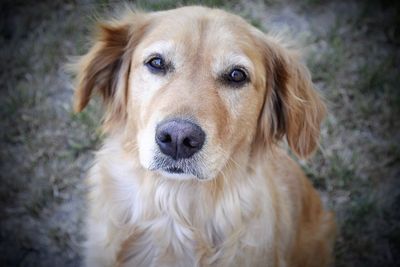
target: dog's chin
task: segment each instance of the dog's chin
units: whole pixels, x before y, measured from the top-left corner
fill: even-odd
[[[148,166],[147,169],[156,173],[167,179],[182,180],[197,180],[206,181],[209,176],[205,173],[203,169],[197,166],[202,163],[195,159],[186,159],[174,160],[171,158],[158,154],[153,157]]]
[[[177,169],[179,170],[164,169],[160,169],[156,171],[163,177],[169,179],[184,181],[191,180],[200,180],[200,178],[192,174],[184,173],[183,170]]]

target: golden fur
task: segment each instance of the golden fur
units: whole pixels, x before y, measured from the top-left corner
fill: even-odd
[[[90,188],[86,261],[87,266],[324,266],[331,264],[331,254],[335,231],[333,215],[323,210],[319,196],[299,167],[278,144],[284,136],[291,150],[300,157],[308,157],[318,144],[320,123],[325,113],[324,104],[313,88],[309,73],[294,52],[287,49],[276,40],[256,29],[239,17],[220,10],[201,7],[184,7],[178,9],[152,13],[136,13],[129,10],[117,19],[100,23],[99,32],[90,51],[80,59],[76,66],[77,80],[74,109],[78,112],[85,108],[93,92],[102,94],[105,104],[104,130],[106,137],[89,175]],[[154,140],[155,126],[165,118],[193,118],[206,132],[206,142],[191,163],[198,171],[198,175],[170,175],[153,168],[154,154],[158,151]],[[227,68],[238,65],[246,67],[250,81],[238,87],[221,82],[220,76]],[[163,75],[150,73],[144,62],[153,53],[162,54],[173,66],[173,71]]]

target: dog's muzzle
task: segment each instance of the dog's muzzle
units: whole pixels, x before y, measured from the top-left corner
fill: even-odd
[[[155,155],[151,170],[161,170],[173,174],[188,174],[193,175],[202,180],[202,173],[199,168],[201,157],[198,152],[201,150],[205,142],[206,135],[199,125],[187,120],[175,118],[161,122],[156,128],[155,139],[159,149],[159,152]]]

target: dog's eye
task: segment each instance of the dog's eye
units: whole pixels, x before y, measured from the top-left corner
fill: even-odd
[[[246,71],[239,67],[232,68],[229,72],[224,75],[226,81],[235,86],[239,86],[248,81],[248,76]]]
[[[166,66],[165,61],[161,56],[157,55],[152,57],[144,64],[149,68],[149,69],[151,72],[156,73],[165,73],[166,69]]]

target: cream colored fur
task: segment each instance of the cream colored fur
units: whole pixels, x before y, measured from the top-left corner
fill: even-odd
[[[106,137],[89,174],[89,210],[87,227],[86,266],[281,266],[328,266],[331,262],[331,254],[335,231],[333,215],[324,211],[317,193],[296,163],[277,145],[284,136],[294,153],[302,157],[310,155],[318,144],[319,126],[325,112],[324,105],[313,88],[308,71],[300,62],[296,54],[236,16],[220,10],[200,7],[185,7],[179,9],[153,13],[138,13],[127,11],[117,19],[100,23],[100,30],[92,48],[75,66],[78,74],[74,108],[80,112],[87,104],[93,91],[103,95],[106,109],[103,129]],[[170,117],[190,118],[200,125],[206,134],[206,141],[202,149],[194,155],[191,163],[198,174],[173,174],[154,168],[155,155],[159,152],[154,136],[156,125]],[[220,75],[233,66],[240,66],[248,71],[249,81],[239,86],[224,83]],[[172,70],[164,75],[150,73],[144,62],[155,53],[160,54],[173,65]]]

